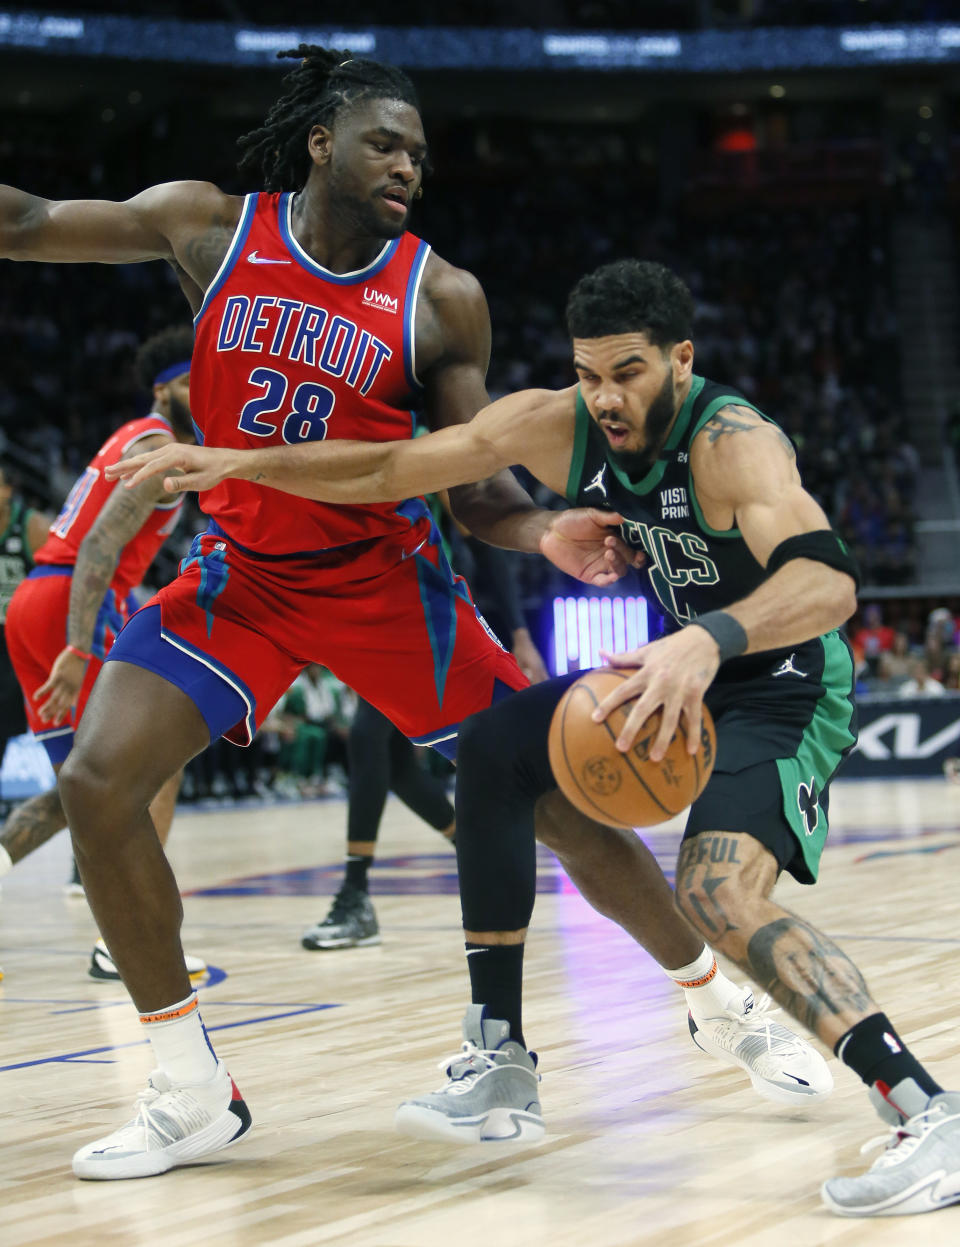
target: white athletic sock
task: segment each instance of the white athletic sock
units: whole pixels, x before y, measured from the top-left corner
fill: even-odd
[[[741,1010],[744,992],[720,971],[713,950],[706,944],[699,957],[687,965],[674,969],[665,969],[665,973],[683,989],[688,1006],[694,1016],[703,1019],[719,1016],[729,1009]]]
[[[149,1038],[158,1067],[176,1084],[194,1084],[210,1081],[216,1073],[218,1063],[200,1017],[197,994],[193,992],[181,1002],[139,1016]]]
[[[0,877],[6,875],[13,868],[13,863],[7,850],[0,844]]]

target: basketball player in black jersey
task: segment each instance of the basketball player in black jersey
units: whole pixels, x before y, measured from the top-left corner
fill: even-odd
[[[612,509],[669,618],[668,636],[609,661],[634,672],[599,706],[599,719],[625,700],[636,699],[616,743],[626,752],[649,714],[660,707],[664,718],[650,756],[660,758],[682,714],[694,749],[705,699],[717,721],[718,757],[714,774],[689,815],[677,867],[677,904],[704,937],[745,969],[863,1080],[880,1115],[895,1128],[886,1152],[863,1177],[825,1182],[823,1199],[835,1213],[858,1216],[928,1211],[960,1199],[960,1094],[945,1092],[907,1049],[848,957],[824,934],[777,904],[771,893],[781,870],[813,883],[826,831],[828,784],[856,737],[852,660],[837,629],[854,611],[857,568],[800,478],[791,440],[741,395],[693,373],[692,298],[679,277],[658,264],[626,261],[605,266],[577,283],[567,305],[578,384],[560,392],[530,391],[500,399],[467,424],[403,444],[328,443],[246,452],[164,448],[143,471],[187,470],[165,487],[208,488],[227,476],[239,476],[323,501],[375,501],[460,485],[518,463],[572,503]],[[400,1106],[397,1125],[421,1137],[472,1140],[535,1135],[540,1117],[533,1060],[518,1040],[519,998],[502,991],[533,908],[533,808],[555,789],[545,746],[552,712],[572,676],[530,688],[475,716],[461,733],[457,800],[459,874],[474,998],[464,1031],[471,1044],[450,1062],[446,1087]],[[721,1032],[691,1014],[693,1039],[713,1051]]]

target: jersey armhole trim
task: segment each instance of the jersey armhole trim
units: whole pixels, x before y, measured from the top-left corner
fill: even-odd
[[[585,461],[590,417],[578,385],[576,399],[576,412],[574,438],[572,453],[566,488],[566,498],[572,505],[576,505]]]
[[[200,308],[194,318],[194,325],[197,325],[208,307],[226,280],[245,244],[254,216],[259,196],[257,191],[244,196],[244,206],[231,242],[217,271],[205,294]]]
[[[404,300],[403,327],[403,354],[406,377],[412,391],[418,393],[423,390],[423,385],[417,374],[416,361],[415,318],[422,278],[431,249],[431,245],[421,240],[416,250],[408,277]]]

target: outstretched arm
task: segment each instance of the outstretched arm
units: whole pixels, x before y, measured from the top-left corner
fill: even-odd
[[[154,186],[125,201],[83,200],[52,201],[9,186],[0,186],[0,258],[73,263],[124,263],[164,259],[183,270],[200,289],[207,289],[225,253],[240,215],[242,199],[227,195],[208,182],[175,182]]]
[[[504,398],[486,408],[470,424],[453,426],[419,438],[378,443],[334,439],[291,445],[238,449],[172,443],[158,451],[125,459],[107,469],[109,479],[125,479],[131,488],[150,478],[162,477],[164,488],[171,493],[209,489],[226,479],[246,480],[303,498],[332,503],[364,503],[394,501],[446,488],[450,485],[480,480],[510,464],[522,451],[515,431],[519,418],[535,411],[556,396],[544,391],[526,391]]]
[[[361,503],[397,500],[487,478],[511,463],[521,463],[551,488],[558,488],[551,467],[572,437],[572,392],[526,391],[497,400],[467,424],[449,427],[416,439],[381,443],[334,440],[250,449],[234,449],[173,443],[151,454],[135,456],[107,469],[109,479],[125,479],[131,487],[158,476],[169,493],[211,489],[227,478],[243,479],[304,498],[336,503]],[[616,532],[621,516],[588,508],[557,512],[530,508],[515,528],[516,548],[542,553],[567,573],[599,587],[615,582],[627,567]]]

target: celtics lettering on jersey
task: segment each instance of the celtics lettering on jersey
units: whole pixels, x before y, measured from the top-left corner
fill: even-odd
[[[686,598],[682,591],[689,585],[707,586],[719,584],[720,576],[716,565],[710,557],[709,548],[701,536],[691,532],[680,532],[658,525],[649,525],[637,520],[625,520],[621,527],[621,536],[629,546],[642,548],[647,557],[650,581],[662,605],[677,620],[688,620],[693,617],[686,605]],[[674,505],[671,510],[680,509]]]
[[[762,581],[765,573],[748,548],[738,530],[716,531],[706,523],[697,501],[689,463],[691,442],[715,412],[728,404],[753,405],[736,392],[696,376],[660,456],[643,480],[630,480],[608,452],[608,444],[578,394],[575,440],[567,491],[570,503],[616,511],[624,517],[620,532],[625,543],[645,553],[649,589],[669,616],[680,625],[707,611],[719,609],[746,595]]]

